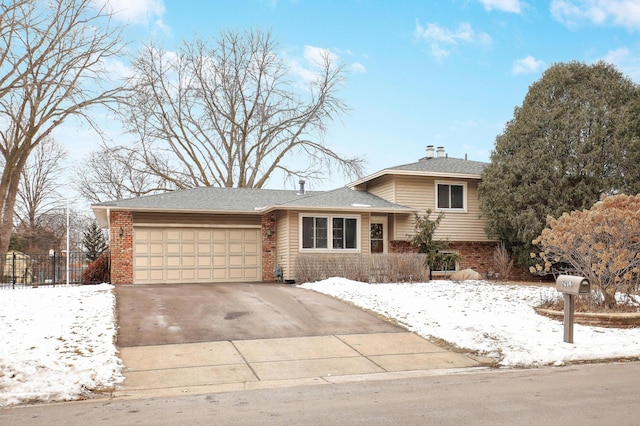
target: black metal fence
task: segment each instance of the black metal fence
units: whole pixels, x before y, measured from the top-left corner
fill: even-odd
[[[4,272],[1,286],[13,288],[17,286],[51,286],[71,284],[77,285],[83,283],[82,274],[90,262],[86,257],[86,252],[70,252],[67,258],[67,253],[52,252],[48,254],[29,255],[18,252],[8,252],[5,257]]]

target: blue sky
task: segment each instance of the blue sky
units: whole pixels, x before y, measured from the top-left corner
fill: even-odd
[[[450,156],[488,162],[497,136],[512,117],[514,107],[521,105],[528,88],[552,63],[576,60],[591,63],[602,59],[612,63],[636,82],[640,79],[640,0],[554,0],[550,1],[492,0],[232,0],[225,1],[168,0],[111,0],[119,19],[129,23],[124,37],[132,42],[131,48],[144,41],[152,40],[170,50],[197,34],[203,37],[214,36],[222,29],[259,27],[272,31],[284,56],[304,65],[305,53],[313,49],[328,49],[340,58],[348,70],[347,82],[341,95],[353,111],[332,126],[324,142],[346,156],[363,155],[367,159],[366,175],[388,167],[415,161],[424,156],[426,145],[444,146]],[[313,189],[327,189],[344,185],[348,181],[339,176]],[[282,187],[282,182],[273,180],[268,187]]]

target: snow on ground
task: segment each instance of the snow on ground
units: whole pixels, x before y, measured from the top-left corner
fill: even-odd
[[[640,357],[640,329],[616,329],[574,325],[573,344],[563,342],[564,328],[562,322],[538,315],[533,308],[544,299],[558,294],[554,287],[496,284],[483,281],[467,281],[463,282],[439,281],[410,284],[369,284],[338,278],[333,278],[319,282],[303,284],[301,287],[327,294],[394,319],[410,330],[426,338],[431,336],[499,360],[500,365],[527,367],[543,365],[561,365],[567,362],[574,361]]]
[[[5,289],[0,291],[0,407],[14,404],[79,399],[93,391],[113,388],[115,384],[123,380],[121,363],[114,342],[116,330],[115,321],[115,299],[112,285],[103,284],[95,286],[24,288],[15,290]]]
[[[321,282],[305,284],[301,287],[328,294],[390,317],[422,336],[439,338],[462,348],[476,351],[499,360],[502,366],[517,366],[560,365],[569,361],[640,357],[640,329],[609,329],[574,325],[574,344],[563,343],[563,323],[536,314],[533,309],[541,300],[557,293],[554,288],[519,285],[494,284],[482,281],[453,282],[446,281],[412,284],[367,284],[339,278],[332,278]],[[123,380],[122,367],[115,345],[115,299],[112,285],[103,284],[96,286],[33,288],[0,291],[0,407],[14,404],[79,399],[94,390],[110,389]]]

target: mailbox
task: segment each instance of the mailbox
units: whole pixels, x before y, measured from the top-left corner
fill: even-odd
[[[567,294],[575,295],[582,294],[588,294],[591,290],[590,281],[584,277],[567,275],[560,275],[556,280],[556,289],[560,292]]]

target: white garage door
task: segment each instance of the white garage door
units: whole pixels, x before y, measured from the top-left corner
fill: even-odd
[[[261,281],[261,256],[260,229],[250,228],[182,228],[136,227],[134,231],[134,283],[180,283],[213,282]]]

